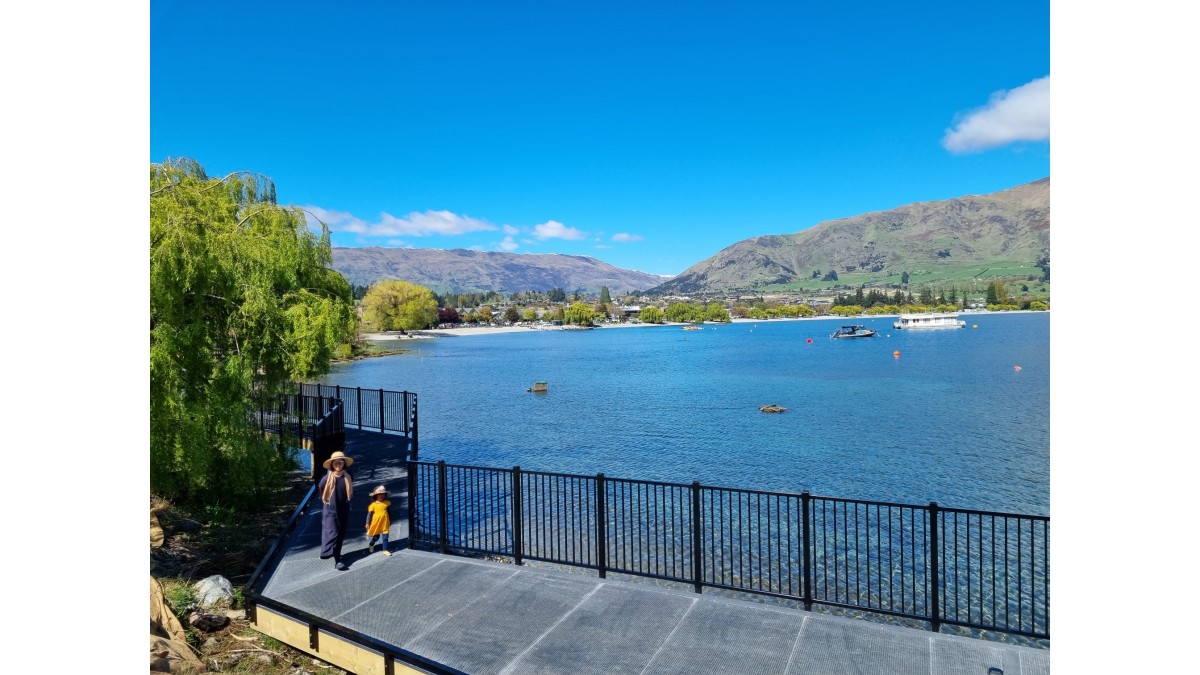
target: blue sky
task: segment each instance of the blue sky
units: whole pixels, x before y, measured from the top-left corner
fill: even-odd
[[[988,3],[607,2],[599,3],[372,2],[333,6],[326,3],[171,2],[150,4],[150,162],[181,156],[195,157],[212,176],[248,169],[274,178],[281,203],[302,206],[332,227],[334,245],[451,248],[589,255],[624,268],[673,275],[748,236],[797,232],[821,221],[922,201],[997,191],[1049,175],[1050,3]]]

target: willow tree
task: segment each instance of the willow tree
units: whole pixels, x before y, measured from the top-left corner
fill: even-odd
[[[438,304],[431,289],[410,282],[398,280],[383,280],[371,285],[363,299],[364,319],[373,325],[376,329],[385,331],[396,330],[406,331],[427,328],[438,322]]]
[[[332,257],[328,230],[322,223],[319,234],[311,232],[300,208],[278,206],[272,181],[256,174],[238,173],[211,180],[195,160],[168,161],[150,166],[150,475],[152,492],[168,498],[227,505],[251,506],[280,486],[289,461],[262,435],[255,418],[255,397],[281,394],[289,381],[311,378],[325,372],[336,349],[350,340],[354,331],[352,289],[344,277],[330,268]]]

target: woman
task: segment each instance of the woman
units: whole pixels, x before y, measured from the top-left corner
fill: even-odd
[[[346,469],[353,463],[353,459],[347,456],[341,451],[335,451],[322,465],[329,472],[320,479],[318,487],[323,506],[321,539],[322,543],[320,559],[334,558],[336,570],[345,570],[349,568],[342,562],[342,547],[348,525],[353,479]]]

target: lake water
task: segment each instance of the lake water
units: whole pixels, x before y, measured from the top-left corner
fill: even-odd
[[[960,330],[895,331],[890,317],[851,320],[880,331],[876,338],[832,340],[828,337],[845,319],[743,322],[686,332],[675,326],[579,331],[541,331],[399,342],[411,352],[339,365],[322,382],[418,393],[421,460],[579,474],[603,472],[608,476],[790,492],[808,490],[818,495],[1038,514],[1049,514],[1049,392],[1050,314],[962,314],[968,326]],[[525,391],[540,379],[549,382],[545,395]],[[787,412],[770,414],[758,411],[764,403],[784,406]]]

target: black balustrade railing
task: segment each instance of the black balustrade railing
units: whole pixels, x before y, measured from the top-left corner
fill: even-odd
[[[385,433],[396,433],[408,436],[410,444],[410,453],[413,458],[418,458],[419,442],[417,406],[417,394],[413,392],[370,389],[313,383],[298,383],[293,386],[297,394],[316,398],[327,397],[343,401],[343,417],[345,426]]]
[[[340,402],[335,398],[292,394],[286,394],[258,401],[255,414],[260,427],[265,432],[298,439],[312,439],[317,432],[326,435],[344,430],[344,419],[336,408],[340,408]],[[321,427],[319,431],[313,427],[319,424]]]
[[[804,602],[805,608],[821,605],[926,621],[935,632],[946,624],[1049,640],[1049,517],[869,501],[718,487],[563,474],[409,461],[410,539],[414,546],[448,552],[491,554],[596,569],[601,577],[611,572],[692,584],[698,593],[705,587],[740,591]]]

